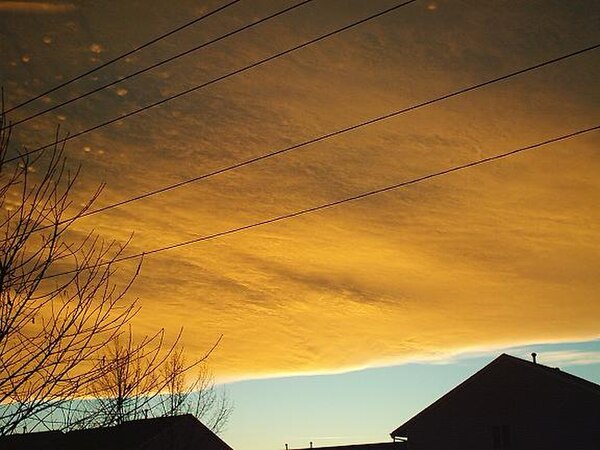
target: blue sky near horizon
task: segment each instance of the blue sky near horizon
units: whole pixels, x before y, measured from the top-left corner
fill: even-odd
[[[291,448],[308,447],[311,440],[315,446],[387,441],[393,429],[483,367],[501,353],[506,353],[529,360],[533,351],[537,353],[539,363],[551,366],[600,384],[600,340],[581,342],[535,344],[499,349],[487,352],[472,352],[436,361],[408,363],[394,366],[368,369],[338,374],[285,377],[234,382],[224,385],[234,404],[234,410],[222,438],[236,450],[283,450],[287,442]]]

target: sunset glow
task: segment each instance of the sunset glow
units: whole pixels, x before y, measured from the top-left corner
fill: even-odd
[[[225,382],[307,375],[327,375],[413,363],[448,361],[466,354],[490,354],[508,347],[590,341],[600,338],[600,134],[595,131],[503,159],[325,210],[147,256],[130,295],[140,299],[141,310],[134,320],[135,333],[141,336],[164,327],[171,340],[183,326],[185,347],[191,356],[200,356],[223,334],[209,364],[218,379]],[[600,43],[598,2],[435,1],[416,2],[303,49],[71,140],[65,147],[71,165],[82,165],[76,202],[84,202],[101,182],[107,185],[96,206],[101,207],[348,127]],[[600,124],[599,49],[237,169],[78,220],[75,233],[94,232],[123,243],[134,234],[126,254],[135,254],[246,225],[415,178]],[[135,0],[123,2],[0,2],[0,80],[8,108],[126,51],[224,2],[180,0],[169,2]],[[258,26],[15,127],[13,142],[30,150],[51,141],[57,125],[72,134],[230,72],[398,3],[394,1],[317,0]],[[295,3],[290,1],[245,1],[68,87],[7,115],[13,122]],[[135,261],[124,262],[117,275],[123,283],[135,268]],[[555,360],[581,361],[577,356],[554,353]],[[390,418],[391,429],[399,424],[398,416]]]

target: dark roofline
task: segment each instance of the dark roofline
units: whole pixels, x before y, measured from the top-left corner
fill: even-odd
[[[585,379],[563,371],[557,367],[551,367],[509,355],[504,355],[515,362],[516,362],[527,366],[544,373],[549,374],[559,380],[583,389],[592,394],[600,395],[600,385]]]
[[[218,444],[220,448],[232,450],[232,448],[194,416],[190,414],[185,415],[137,419],[110,426],[76,430],[66,432],[58,431],[47,431],[18,434],[12,434],[0,437],[0,450],[14,450],[14,448],[33,449],[49,448],[54,449],[61,449],[82,448],[86,442],[93,442],[96,438],[102,441],[133,432],[141,438],[134,448],[148,448],[147,445],[159,439],[172,430],[177,431],[177,426],[187,430],[191,426],[200,431],[209,444]],[[93,448],[99,448],[95,444]],[[47,445],[52,442],[52,446]]]
[[[12,433],[0,436],[0,438],[18,437],[29,436],[39,436],[46,435],[44,436],[55,435],[62,435],[66,434],[63,431],[59,430],[45,430],[41,431],[34,431],[22,433]]]
[[[87,429],[75,430],[65,433],[66,438],[78,435],[85,435],[91,432],[101,433],[112,432],[121,432],[125,430],[135,429],[139,425],[146,426],[153,426],[157,430],[154,434],[147,436],[141,445],[145,445],[150,442],[154,441],[175,427],[179,426],[183,423],[191,424],[196,427],[203,429],[207,437],[221,444],[223,448],[233,449],[229,445],[222,440],[218,435],[211,430],[193,415],[189,414],[138,419],[126,421],[122,423],[106,427],[99,427]]]
[[[342,449],[346,449],[350,450],[355,449],[373,448],[384,447],[388,447],[392,448],[396,447],[400,448],[406,445],[406,443],[402,441],[388,441],[379,443],[355,444],[343,445],[320,447],[312,447],[293,449],[289,450],[318,450],[323,449],[327,450]]]
[[[220,443],[223,447],[232,450],[234,450],[226,443],[215,433],[193,415],[188,413],[182,415],[158,418],[155,419],[171,419],[167,427],[151,437],[142,444],[145,445],[153,441],[157,440],[160,436],[165,434],[169,430],[173,428],[176,425],[175,420],[184,420],[193,423],[194,426],[199,426],[207,432],[207,436],[215,441]],[[138,419],[139,423],[153,419]],[[126,422],[124,423],[131,423],[136,421]]]
[[[453,396],[455,392],[470,384],[481,376],[500,360],[507,355],[502,353],[501,355],[489,363],[481,369],[438,399],[397,428],[390,433],[391,438],[400,437],[405,437],[400,434],[405,432],[404,428],[411,423],[416,420],[427,412],[437,407],[442,403],[443,403]]]
[[[392,438],[403,437],[402,433],[406,432],[405,428],[427,412],[437,407],[441,404],[449,400],[459,390],[467,386],[482,376],[501,361],[507,361],[531,368],[552,376],[561,381],[585,390],[596,395],[600,395],[600,385],[554,368],[503,353],[474,374],[458,385],[393,431],[389,434]]]

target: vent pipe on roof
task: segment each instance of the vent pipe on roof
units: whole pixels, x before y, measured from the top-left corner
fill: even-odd
[[[537,353],[534,352],[532,353],[531,354],[533,361],[534,364],[537,364],[536,357],[537,357]]]
[[[288,450],[288,443],[285,443],[285,449]]]
[[[310,445],[311,450],[313,447],[313,443],[311,440]]]

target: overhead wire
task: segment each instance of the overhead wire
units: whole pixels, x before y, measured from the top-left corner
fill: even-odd
[[[242,0],[232,0],[215,9],[201,15],[144,43],[137,46],[132,49],[109,60],[91,69],[77,75],[13,107],[6,110],[5,113],[9,113],[29,104],[58,90],[119,61],[133,54],[181,31],[214,15],[240,2]]]
[[[14,127],[46,114],[67,105],[78,101],[94,94],[155,69],[163,65],[171,62],[200,50],[249,29],[299,8],[317,0],[304,0],[300,2],[268,15],[262,18],[212,39],[189,49],[176,54],[124,76],[85,92],[72,98],[47,108],[24,118],[18,120],[11,123],[10,126]]]
[[[314,44],[341,33],[345,31],[394,11],[400,8],[416,2],[418,0],[407,0],[378,12],[326,33],[283,51],[277,53],[253,63],[208,81],[192,87],[145,106],[105,121],[96,125],[67,136],[59,140],[25,152],[18,156],[5,159],[6,163],[19,160],[26,156],[36,153],[59,144],[65,143],[116,122],[118,122],[148,110],[199,90],[226,79],[260,66]]]
[[[82,218],[90,216],[176,189],[212,177],[228,172],[299,149],[316,143],[321,142],[352,131],[426,107],[488,86],[547,66],[580,55],[598,48],[600,44],[591,46],[556,57],[476,84],[409,106],[321,135],[283,148],[259,155],[231,165],[146,192],[81,214],[78,218]],[[59,224],[68,223],[72,218],[62,220]],[[38,231],[46,229],[42,227]]]
[[[591,132],[600,130],[600,124],[557,136],[532,144],[459,165],[400,182],[364,192],[326,203],[277,216],[271,218],[219,232],[205,235],[131,255],[120,257],[99,265],[110,265],[151,255],[198,243],[216,239],[266,225],[284,221],[374,196],[413,185],[478,166],[510,157],[518,154],[577,137]],[[52,278],[73,273],[74,270],[49,275],[45,278]]]

